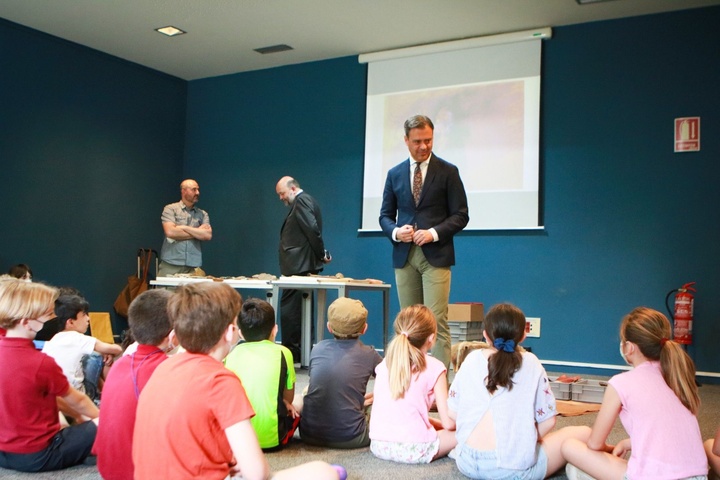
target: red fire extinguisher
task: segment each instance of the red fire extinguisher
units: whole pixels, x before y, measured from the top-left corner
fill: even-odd
[[[680,344],[689,345],[692,343],[692,329],[694,305],[694,294],[697,290],[692,286],[697,282],[691,282],[684,285],[680,288],[671,290],[666,296],[665,303],[669,314],[673,322],[673,340]],[[670,296],[676,293],[674,305],[674,309],[671,309],[668,303]]]

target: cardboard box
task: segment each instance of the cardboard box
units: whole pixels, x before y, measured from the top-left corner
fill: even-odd
[[[460,303],[448,304],[448,321],[457,322],[482,322],[484,318],[484,311],[483,304],[478,302],[464,302]]]

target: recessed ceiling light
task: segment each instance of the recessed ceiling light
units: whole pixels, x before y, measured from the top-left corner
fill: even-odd
[[[279,44],[277,45],[262,47],[253,50],[261,54],[265,54],[276,53],[286,51],[293,50],[293,47],[285,44]]]
[[[594,3],[598,3],[610,1],[615,1],[613,0],[576,0],[579,5],[582,5]]]
[[[185,34],[186,32],[173,26],[165,26],[167,27],[158,28],[154,30],[156,31],[170,37]]]

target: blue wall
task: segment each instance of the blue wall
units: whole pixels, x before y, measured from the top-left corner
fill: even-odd
[[[159,221],[162,205],[179,199],[179,183],[182,178],[186,98],[186,82],[0,19],[0,168],[2,172],[3,224],[0,242],[0,268],[4,272],[14,263],[27,263],[32,267],[36,280],[79,288],[88,298],[94,311],[112,311],[112,303],[128,278],[136,269],[136,250],[141,247],[157,247],[162,238]]]
[[[542,359],[620,365],[617,330],[621,317],[635,306],[644,304],[664,311],[665,293],[689,281],[697,281],[695,344],[689,350],[701,371],[720,371],[714,347],[720,338],[720,270],[720,229],[716,217],[720,203],[718,126],[720,70],[716,27],[720,22],[720,7],[553,29],[555,37],[544,44],[541,148],[544,232],[465,232],[456,239],[458,264],[454,269],[451,301],[514,302],[530,316],[542,317],[542,337],[526,341]],[[189,176],[199,177],[203,192],[202,203],[212,216],[215,237],[206,248],[205,267],[215,275],[278,273],[276,245],[286,210],[274,194],[275,182],[285,174],[293,175],[323,206],[326,244],[336,258],[325,271],[357,278],[371,277],[393,282],[389,241],[380,235],[358,234],[362,193],[366,68],[351,57],[189,82],[185,162]],[[702,152],[673,154],[673,119],[682,116],[702,116]],[[366,342],[380,345],[378,300],[363,297],[370,305],[372,323]],[[398,308],[393,288],[392,315]],[[441,157],[443,145],[434,145]]]
[[[111,310],[112,301],[135,267],[134,252],[140,246],[160,247],[159,215],[164,204],[178,199],[178,182],[185,177],[198,178],[202,191],[200,205],[210,212],[215,236],[205,247],[205,270],[214,275],[277,273],[277,238],[286,210],[274,193],[275,182],[283,175],[293,175],[323,206],[326,241],[335,258],[326,271],[358,278],[371,277],[393,282],[389,241],[378,234],[358,234],[362,192],[366,69],[352,57],[194,81],[184,81],[0,20],[0,164],[5,202],[0,269],[21,261],[31,264],[39,280],[81,288],[96,310]],[[665,293],[689,281],[697,281],[695,344],[689,350],[701,371],[720,372],[714,348],[720,338],[720,270],[720,230],[716,216],[720,203],[718,126],[720,70],[719,7],[557,28],[552,39],[544,42],[541,153],[543,232],[464,232],[456,239],[459,264],[454,268],[451,301],[514,302],[530,316],[542,317],[542,338],[526,341],[542,359],[619,365],[617,328],[622,315],[641,303],[662,310]],[[702,116],[702,152],[682,154],[672,153],[673,118]],[[379,301],[371,295],[360,296],[370,307],[372,324],[365,341],[380,346]],[[391,314],[398,309],[393,288]]]

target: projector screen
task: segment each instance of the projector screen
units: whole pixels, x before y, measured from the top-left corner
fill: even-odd
[[[380,231],[378,220],[387,171],[409,156],[404,140],[403,122],[409,117],[417,114],[428,115],[435,125],[433,153],[458,167],[468,196],[470,221],[466,229],[482,230],[495,229],[540,229],[539,208],[539,118],[541,40],[534,40],[368,62],[368,76],[362,221],[361,231]]]

